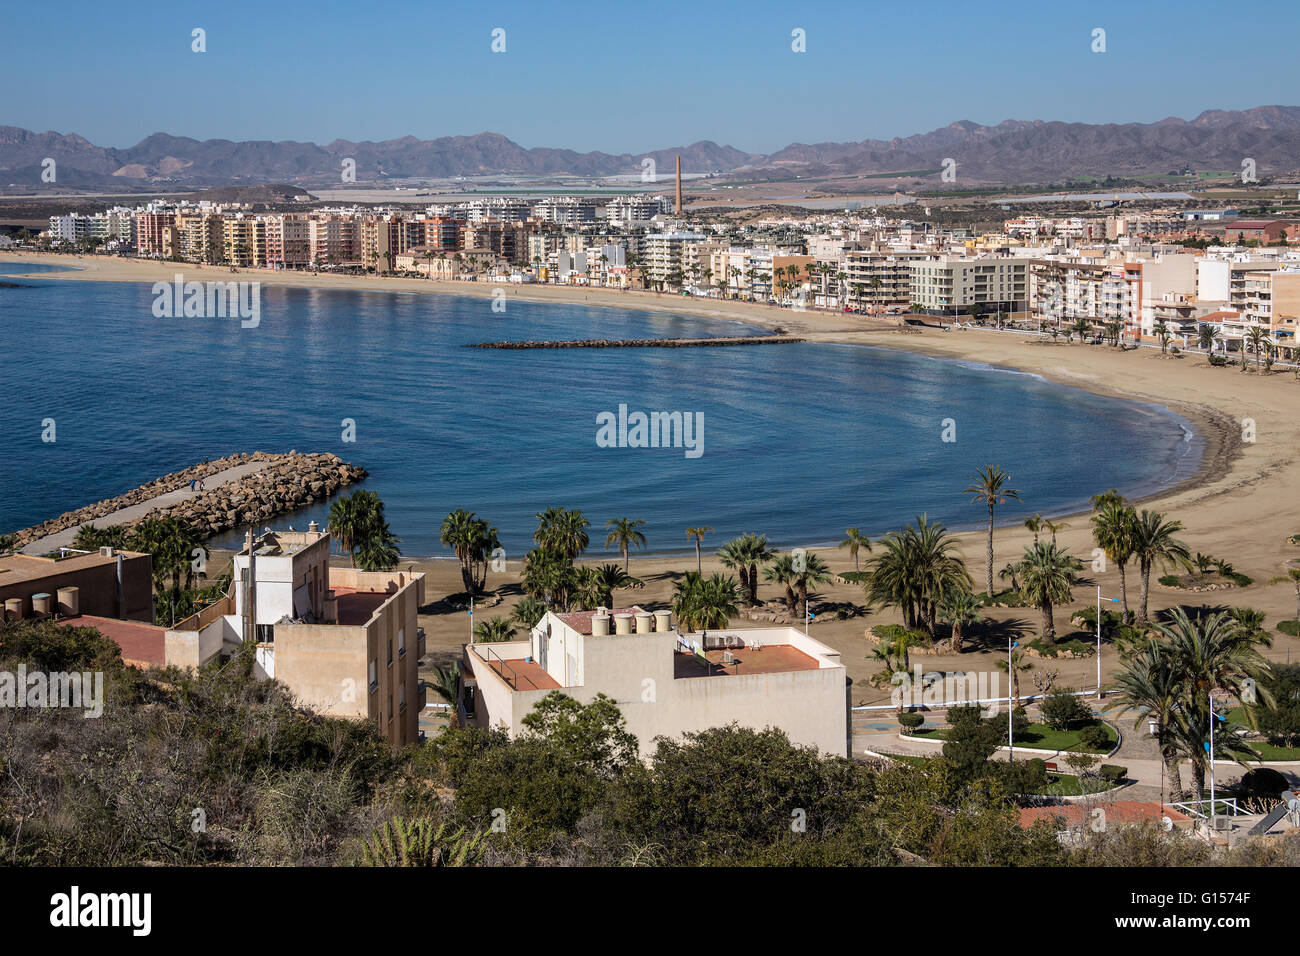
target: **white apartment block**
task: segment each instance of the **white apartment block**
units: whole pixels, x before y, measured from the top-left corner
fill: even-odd
[[[683,264],[683,245],[702,241],[705,237],[699,233],[679,232],[649,234],[645,236],[642,260],[642,268],[647,280],[654,282],[665,282],[675,273],[679,272],[685,275]]]
[[[1014,311],[1025,308],[1029,298],[1029,272],[1031,260],[1027,258],[995,257],[981,257],[971,258],[943,256],[937,258],[909,261],[911,302],[933,312],[954,312],[976,308],[995,310]]]
[[[794,744],[814,747],[827,755],[849,756],[849,683],[839,652],[791,627],[751,628],[702,633],[677,633],[668,610],[652,612],[635,607],[559,614],[549,611],[523,641],[463,645],[462,685],[457,712],[467,726],[504,729],[512,738],[523,731],[523,719],[541,698],[557,690],[586,704],[602,693],[616,700],[630,732],[638,738],[642,757],[652,754],[658,736],[671,738],[733,723],[756,729],[776,728],[785,732]]]

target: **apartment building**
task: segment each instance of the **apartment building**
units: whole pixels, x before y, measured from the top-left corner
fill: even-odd
[[[213,209],[200,208],[180,211],[176,217],[176,228],[180,245],[179,256],[186,261],[210,264],[220,263],[224,254],[224,225],[222,216]]]
[[[893,311],[906,311],[911,302],[911,264],[933,258],[933,254],[925,250],[888,250],[873,244],[872,248],[847,250],[838,258],[836,271],[844,273],[848,304],[853,308],[878,313]]]
[[[223,249],[223,262],[240,267],[262,266],[267,260],[266,235],[266,224],[261,219],[240,214],[233,217],[225,217],[222,221]]]
[[[1026,307],[1029,299],[1029,271],[1032,260],[1027,258],[993,257],[964,258],[944,255],[931,259],[919,259],[908,262],[911,301],[929,311],[952,313],[974,309],[1016,311]]]
[[[310,263],[317,266],[331,265],[336,266],[359,265],[361,261],[360,233],[357,220],[351,217],[338,214],[313,215],[308,221],[308,253]]]
[[[178,236],[175,226],[175,214],[171,212],[142,212],[134,215],[135,248],[137,256],[164,258],[173,258],[178,252]]]
[[[649,223],[658,215],[666,215],[673,210],[673,201],[663,196],[630,195],[617,197],[604,206],[606,216],[611,224],[627,226]]]
[[[689,232],[648,233],[645,238],[642,267],[642,272],[648,283],[663,283],[685,276],[683,257],[684,248],[687,244],[701,242],[706,238],[702,234]]]
[[[418,625],[418,608],[424,603],[425,581],[423,573],[365,571],[329,567],[329,534],[312,526],[307,532],[267,531],[254,539],[251,534],[234,560],[235,578],[228,596],[166,632],[166,662],[193,668],[235,651],[246,642],[256,643],[256,674],[283,682],[302,704],[325,714],[371,721],[391,744],[398,747],[418,740],[418,716],[425,703],[425,693],[418,678],[418,660],[424,653],[424,637]]]
[[[264,218],[265,263],[272,268],[299,268],[307,266],[311,262],[310,223],[306,217],[291,215],[272,215]]]
[[[644,756],[652,752],[656,736],[672,737],[733,723],[757,729],[782,729],[795,744],[814,747],[828,755],[849,756],[849,684],[839,652],[789,626],[703,633],[677,633],[669,610],[651,612],[635,607],[556,614],[550,610],[524,641],[463,645],[461,692],[458,696],[458,714],[464,725],[503,729],[513,737],[523,730],[523,719],[541,698],[556,690],[585,703],[604,693],[616,701]]]
[[[577,224],[593,222],[597,219],[597,205],[594,199],[583,197],[561,196],[549,197],[533,205],[531,212],[533,217],[544,222],[563,224]]]

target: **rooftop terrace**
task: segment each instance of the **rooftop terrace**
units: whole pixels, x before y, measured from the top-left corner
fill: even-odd
[[[703,653],[709,662],[707,666],[693,654],[681,651],[674,652],[674,677],[678,679],[727,675],[780,673],[820,669],[820,664],[817,659],[790,645],[768,644],[756,650],[748,647],[728,650],[711,650]]]

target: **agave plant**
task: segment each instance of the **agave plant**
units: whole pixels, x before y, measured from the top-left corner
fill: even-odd
[[[362,846],[362,865],[377,867],[453,867],[474,866],[482,860],[486,852],[486,831],[468,835],[464,827],[452,830],[444,820],[437,823],[426,817],[411,819],[397,817],[384,823]]]

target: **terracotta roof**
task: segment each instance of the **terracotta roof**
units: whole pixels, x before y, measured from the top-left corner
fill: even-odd
[[[1175,824],[1190,822],[1191,818],[1167,804],[1163,806],[1158,802],[1144,801],[1116,801],[1101,805],[1108,823],[1133,824],[1145,822],[1160,822],[1165,815]],[[1092,821],[1092,808],[1077,803],[1058,806],[1024,808],[1020,810],[1020,826],[1027,828],[1032,827],[1038,820],[1060,818],[1063,829],[1085,825]]]
[[[118,644],[124,662],[131,666],[146,668],[150,666],[162,666],[165,662],[165,628],[142,622],[104,618],[91,615],[79,615],[74,617],[58,619],[59,626],[82,627],[92,627]]]

